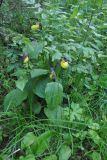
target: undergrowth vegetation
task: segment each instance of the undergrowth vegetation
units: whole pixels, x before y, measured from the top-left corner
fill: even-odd
[[[0,43],[0,59],[1,63],[0,70],[0,159],[3,160],[83,160],[107,160],[107,77],[107,5],[106,1],[100,0],[87,0],[83,1],[79,0],[52,0],[38,1],[18,0],[20,1],[6,0],[1,5],[0,12],[1,16],[0,23],[0,34],[1,38]]]

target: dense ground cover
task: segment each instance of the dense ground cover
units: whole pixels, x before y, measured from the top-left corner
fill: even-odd
[[[107,146],[107,49],[106,45],[107,41],[107,5],[106,1],[100,0],[88,0],[84,1],[76,0],[55,0],[37,1],[39,2],[24,0],[26,1],[19,1],[7,0],[1,4],[0,11],[1,18],[0,21],[0,65],[0,156],[1,160],[53,160],[107,160],[107,154],[106,150]]]

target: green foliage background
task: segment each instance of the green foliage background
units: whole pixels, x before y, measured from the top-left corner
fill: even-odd
[[[1,61],[0,72],[0,125],[0,156],[1,160],[9,159],[14,160],[18,159],[23,160],[72,160],[107,160],[107,155],[106,151],[107,145],[107,49],[106,45],[107,41],[107,2],[102,0],[88,0],[84,1],[76,0],[48,0],[42,1],[29,0],[19,1],[7,0],[2,3],[0,7],[0,57]],[[63,69],[60,64],[61,60],[65,58],[69,65],[68,69]],[[32,31],[31,26],[36,24],[39,23],[41,27],[38,31]],[[29,59],[28,63],[23,63],[24,59],[27,55]],[[50,74],[52,74],[53,78],[50,78]]]

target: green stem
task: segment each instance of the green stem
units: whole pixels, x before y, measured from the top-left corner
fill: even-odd
[[[32,109],[33,99],[33,95],[31,95],[33,94],[29,95],[29,100],[28,98],[30,109],[30,117],[32,120]]]

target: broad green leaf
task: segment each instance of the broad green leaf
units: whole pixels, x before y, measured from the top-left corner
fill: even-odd
[[[70,119],[71,121],[75,119],[80,120],[81,120],[83,112],[83,109],[78,105],[80,104],[72,103],[71,106],[72,111],[70,113]]]
[[[91,155],[92,159],[93,160],[101,160],[101,156],[100,153],[94,151]]]
[[[31,72],[31,78],[35,78],[40,76],[48,74],[48,70],[42,69],[33,69]]]
[[[35,41],[34,41],[30,43],[24,47],[23,52],[29,55],[30,57],[34,59],[38,58],[38,56],[41,52],[42,54],[43,47],[43,43],[38,43]]]
[[[33,92],[38,96],[42,98],[45,98],[45,89],[48,82],[48,79],[46,78],[41,78],[40,80],[39,78],[35,86],[34,87]]]
[[[33,105],[32,111],[35,113],[33,114],[39,114],[42,108],[42,106],[38,103],[34,104]]]
[[[97,3],[99,7],[102,7],[103,1],[104,0],[97,0]]]
[[[57,107],[51,110],[50,108],[45,108],[44,111],[46,115],[48,118],[49,119],[54,123],[58,123],[56,122],[61,121],[62,117],[62,112],[63,114],[62,110],[63,111],[61,107],[59,106],[57,106]]]
[[[37,155],[41,155],[45,150],[49,148],[50,137],[51,138],[53,134],[53,132],[51,131],[46,131],[46,132],[37,137],[37,139],[35,141],[31,146],[31,147],[33,154]]]
[[[73,134],[75,137],[81,139],[79,140],[84,140],[85,139],[87,135],[87,131],[83,131],[82,128],[83,130],[83,126],[81,126],[81,131],[78,132]]]
[[[52,109],[56,108],[57,106],[61,104],[63,96],[63,88],[61,84],[57,82],[51,82],[47,84],[45,91],[45,96],[47,104],[48,107]]]
[[[23,91],[24,88],[28,80],[26,79],[20,78],[20,79],[16,81],[16,87],[22,91]]]
[[[36,138],[36,136],[31,132],[30,132],[26,134],[23,139],[21,143],[21,148],[24,149],[28,147],[32,144],[33,144]]]
[[[52,57],[52,61],[59,60],[61,59],[62,55],[61,53],[57,51]]]
[[[8,156],[7,154],[3,155],[5,154],[0,154],[0,160],[6,160]]]
[[[71,106],[71,108],[67,107],[64,108],[64,116],[66,119],[71,121],[71,122],[76,119],[77,120],[81,120],[82,119],[83,109],[78,105],[80,104],[72,103]]]
[[[29,79],[26,85],[24,90],[29,93],[27,94],[29,95],[33,93],[34,86],[35,87],[38,80],[37,78],[32,78],[30,79]]]
[[[11,109],[20,105],[27,97],[27,93],[23,91],[22,93],[22,91],[18,89],[15,89],[13,90],[9,93],[7,94],[4,100],[4,110],[7,111],[10,109]]]
[[[21,78],[28,76],[27,75],[26,70],[24,69],[17,69],[17,70],[14,74],[18,79]]]
[[[68,132],[66,132],[63,134],[63,138],[66,144],[71,145],[73,141],[73,136]]]
[[[42,160],[57,160],[57,156],[55,155],[51,155],[46,157]]]
[[[97,123],[92,123],[94,122],[91,123],[87,126],[91,129],[95,130],[99,130],[100,129],[100,125]]]
[[[71,155],[71,151],[70,147],[66,145],[62,145],[60,150],[59,153],[59,160],[69,160],[69,159]]]
[[[101,140],[101,139],[97,132],[93,130],[90,129],[88,133],[89,133],[90,138],[94,141],[95,144],[100,144]]]
[[[24,157],[25,156],[22,156],[18,159],[20,160],[35,160],[35,156],[31,154],[28,155]]]
[[[34,54],[34,49],[32,45],[31,44],[30,42],[29,44],[24,47],[23,49],[23,53],[27,53],[26,54],[31,56],[31,58]]]

